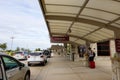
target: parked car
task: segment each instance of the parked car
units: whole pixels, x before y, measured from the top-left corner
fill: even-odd
[[[15,58],[20,60],[21,59],[27,59],[28,55],[28,52],[22,51],[18,51],[20,52],[14,52],[16,53],[12,56]]]
[[[30,53],[27,60],[28,64],[28,66],[31,66],[31,64],[42,64],[44,66],[47,62],[47,57],[41,52],[33,52],[35,53]]]
[[[43,54],[44,54],[48,57],[46,58],[51,58],[51,51],[47,50],[44,50]]]
[[[0,80],[30,80],[30,71],[29,67],[24,64],[20,62],[16,59],[4,53],[0,53]]]

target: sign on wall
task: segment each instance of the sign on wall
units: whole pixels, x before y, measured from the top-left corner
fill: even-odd
[[[51,42],[62,42],[69,41],[69,36],[52,36],[51,38]]]
[[[115,40],[116,52],[120,53],[120,39],[117,39]]]

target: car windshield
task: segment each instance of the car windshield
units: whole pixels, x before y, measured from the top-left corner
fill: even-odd
[[[46,55],[49,55],[50,54],[49,51],[44,51],[45,56]]]
[[[22,54],[22,52],[17,52],[14,54]]]
[[[42,54],[43,53],[30,53],[30,55],[34,56],[38,56]]]

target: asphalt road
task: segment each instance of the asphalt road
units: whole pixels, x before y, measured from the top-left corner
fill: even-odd
[[[31,79],[29,80],[44,80],[45,77],[46,79],[45,74],[47,74],[46,71],[47,73],[47,68],[48,68],[50,64],[49,59],[47,63],[45,66],[39,65],[33,65],[28,67],[30,67],[31,75]],[[27,66],[27,61],[25,60],[21,61],[19,61],[26,64]]]

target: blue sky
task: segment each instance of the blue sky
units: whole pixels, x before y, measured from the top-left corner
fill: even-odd
[[[48,48],[52,45],[50,43],[48,30],[43,17],[41,9],[39,5],[38,0],[0,0],[0,43],[7,43],[8,49],[11,49],[11,45],[12,41],[11,37],[14,36],[12,49],[16,49],[16,47],[27,48],[34,50],[35,48],[39,48],[44,49]]]

